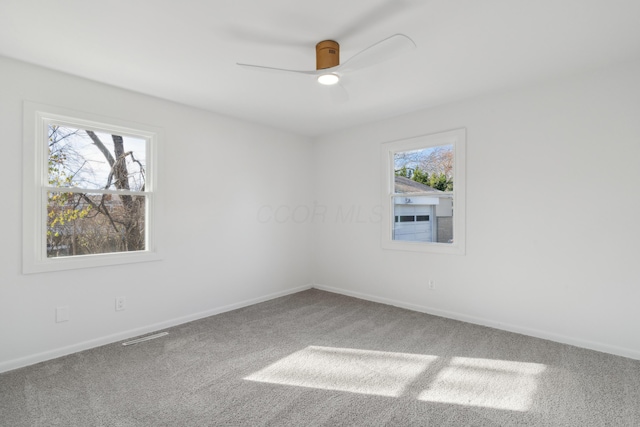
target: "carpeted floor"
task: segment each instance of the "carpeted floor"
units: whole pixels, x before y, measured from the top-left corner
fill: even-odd
[[[640,426],[640,361],[600,353],[316,290],[311,290],[168,329],[169,335],[133,346],[108,345],[6,373],[0,375],[0,426],[207,426],[211,425],[248,426],[329,426],[348,425],[371,426]]]

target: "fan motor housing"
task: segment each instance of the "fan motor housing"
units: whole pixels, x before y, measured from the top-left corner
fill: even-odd
[[[340,62],[339,57],[339,44],[332,40],[327,40],[319,42],[316,46],[316,69],[319,70],[333,67],[338,66]]]

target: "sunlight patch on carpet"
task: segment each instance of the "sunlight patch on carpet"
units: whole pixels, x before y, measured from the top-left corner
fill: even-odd
[[[440,372],[430,387],[419,395],[418,399],[424,401],[465,405],[517,411],[526,411],[531,409],[533,396],[537,388],[538,376],[546,369],[545,365],[532,363],[474,358],[454,357],[448,366]]]
[[[310,346],[282,359],[267,367],[244,378],[246,380],[278,384],[393,397],[401,396],[409,384],[428,369],[429,365],[436,360],[437,356],[330,347]]]

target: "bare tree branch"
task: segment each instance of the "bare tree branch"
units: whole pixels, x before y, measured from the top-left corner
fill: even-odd
[[[115,163],[115,160],[109,151],[102,142],[93,131],[86,130],[87,135],[91,138],[93,142],[98,148],[102,153],[112,168]]]
[[[115,231],[118,232],[120,231],[116,225],[108,210],[104,205],[106,194],[103,194],[99,205],[90,199],[85,193],[81,193],[81,197],[94,208],[99,212],[106,216],[109,220]]]

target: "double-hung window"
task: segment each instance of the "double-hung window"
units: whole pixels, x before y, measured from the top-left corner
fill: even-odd
[[[401,140],[382,144],[381,151],[383,184],[382,191],[383,219],[382,224],[382,248],[393,249],[428,252],[465,254],[465,156],[466,134],[464,129],[450,131]]]
[[[156,154],[159,130],[145,126],[123,122],[26,102],[25,107],[24,146],[24,229],[23,269],[25,273],[91,267],[157,259],[155,240],[154,214],[156,186]]]

